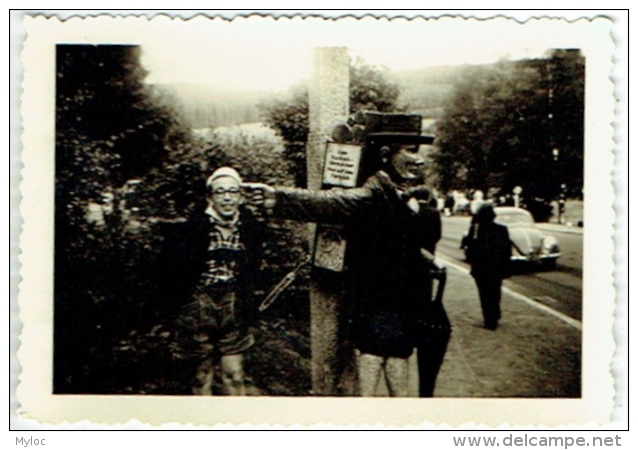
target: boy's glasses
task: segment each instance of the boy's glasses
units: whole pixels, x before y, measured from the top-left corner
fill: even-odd
[[[219,188],[213,191],[213,195],[217,197],[224,197],[227,193],[230,197],[234,198],[240,195],[240,190],[236,188],[232,188],[228,189]]]

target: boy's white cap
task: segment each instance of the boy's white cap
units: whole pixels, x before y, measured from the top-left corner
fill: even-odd
[[[240,176],[236,170],[230,167],[221,167],[214,171],[212,175],[207,179],[206,184],[207,187],[210,188],[214,180],[224,177],[228,177],[234,180],[241,186],[242,180]]]

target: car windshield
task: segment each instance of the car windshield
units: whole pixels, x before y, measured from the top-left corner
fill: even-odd
[[[516,225],[534,225],[534,221],[530,214],[520,211],[511,211],[507,212],[497,212],[497,217],[495,218],[495,222],[505,225],[509,226]]]

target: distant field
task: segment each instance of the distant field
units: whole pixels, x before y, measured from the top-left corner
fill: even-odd
[[[238,136],[243,135],[252,137],[269,142],[277,143],[281,143],[281,138],[277,135],[273,129],[259,122],[254,123],[249,123],[227,127],[218,127],[213,129],[209,128],[203,128],[193,129],[193,133],[201,137],[205,137],[210,136],[213,132]]]

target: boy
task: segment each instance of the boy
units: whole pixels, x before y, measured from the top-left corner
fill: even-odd
[[[194,225],[195,255],[199,275],[194,294],[195,301],[186,306],[178,322],[195,332],[194,338],[200,353],[206,355],[198,369],[193,394],[212,395],[214,357],[220,355],[224,393],[228,395],[245,395],[243,364],[243,353],[254,344],[254,336],[247,331],[246,317],[241,314],[248,311],[255,277],[259,266],[260,233],[261,227],[248,210],[242,207],[241,178],[235,170],[229,167],[223,167],[216,170],[206,181],[207,195],[207,206],[203,215],[196,218]]]

